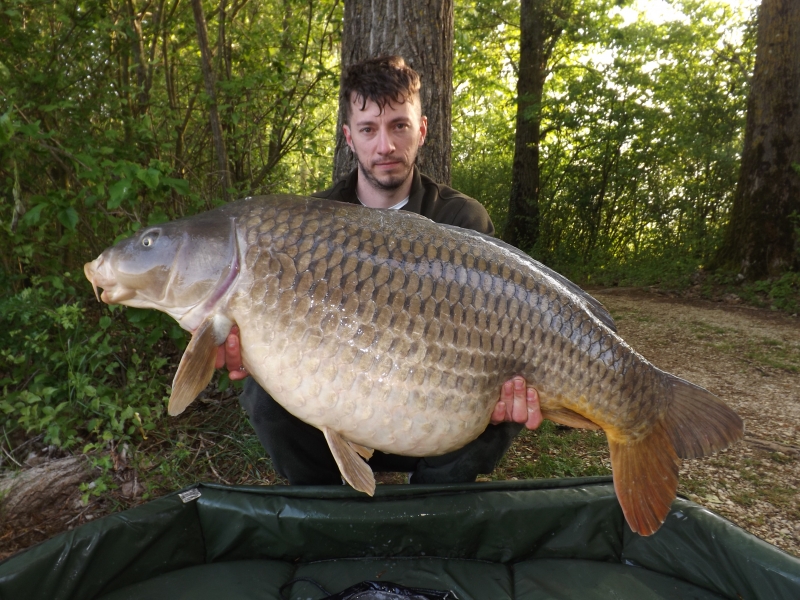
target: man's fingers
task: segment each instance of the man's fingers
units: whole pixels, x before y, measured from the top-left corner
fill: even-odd
[[[495,406],[494,410],[491,416],[490,422],[495,425],[500,423],[506,420],[506,405],[501,399]]]
[[[532,387],[527,387],[526,394],[526,403],[527,419],[525,422],[525,427],[530,430],[537,429],[541,424],[543,420],[540,407],[538,393],[536,389]]]
[[[526,389],[526,381],[521,377],[515,377],[513,380],[513,401],[511,409],[511,420],[518,423],[525,423],[528,419],[528,415]]]
[[[219,369],[226,365],[226,358],[225,343],[217,348],[217,355],[215,361],[215,369]]]
[[[240,369],[239,370],[229,371],[229,376],[230,380],[235,381],[245,379],[250,375],[246,370]]]
[[[228,336],[225,343],[226,365],[231,374],[236,371],[242,366],[239,343],[238,331],[234,332],[233,329]]]
[[[238,327],[234,325],[231,329],[224,343],[218,347],[215,363],[215,368],[222,368],[224,365],[228,370],[230,379],[234,381],[241,380],[245,378],[249,375],[243,366],[242,361],[240,348],[239,331]]]

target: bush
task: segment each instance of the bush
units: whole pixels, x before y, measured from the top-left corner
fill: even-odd
[[[182,331],[160,313],[111,307],[111,311],[84,307],[85,300],[77,298],[68,273],[61,277],[34,278],[33,285],[13,295],[0,299],[0,385],[4,389],[0,404],[0,424],[7,434],[16,431],[44,435],[44,443],[68,448],[83,444],[88,449],[112,440],[126,441],[145,433],[164,412],[168,390],[167,362],[176,349],[167,336],[183,339]]]

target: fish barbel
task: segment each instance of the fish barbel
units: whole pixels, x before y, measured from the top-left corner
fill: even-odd
[[[241,199],[208,212],[142,230],[85,265],[85,274],[105,302],[160,310],[172,316],[193,335],[175,375],[168,411],[180,414],[211,381],[217,349],[235,323],[239,326],[243,365],[256,381],[290,412],[323,431],[345,480],[356,489],[373,494],[376,481],[366,461],[374,449],[405,456],[432,456],[455,450],[476,438],[489,423],[501,384],[517,374],[538,390],[543,416],[563,425],[604,430],[608,439],[616,494],[632,530],[648,536],[660,527],[676,494],[680,458],[703,457],[743,437],[743,421],[712,393],[652,366],[616,334],[613,320],[600,303],[558,274],[509,245],[479,233],[440,224],[404,211],[370,209],[327,200],[284,196]]]

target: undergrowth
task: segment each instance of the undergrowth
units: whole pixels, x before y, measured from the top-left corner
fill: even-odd
[[[0,299],[0,383],[3,393],[0,403],[0,425],[8,441],[42,434],[42,443],[66,449],[89,451],[109,443],[137,442],[164,413],[169,377],[168,362],[184,342],[184,334],[177,325],[159,312],[102,306],[78,292],[70,273],[59,277],[33,278],[30,286],[15,294]]]

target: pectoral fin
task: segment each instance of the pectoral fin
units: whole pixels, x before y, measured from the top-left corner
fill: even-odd
[[[372,496],[375,490],[375,480],[371,468],[359,455],[354,446],[368,452],[363,446],[355,445],[344,439],[341,435],[325,426],[322,430],[328,443],[335,460],[345,481],[355,489]]]
[[[209,383],[213,375],[217,348],[221,344],[218,340],[219,335],[215,332],[215,324],[213,316],[203,321],[193,335],[183,355],[173,381],[171,394],[168,406],[168,413],[172,416],[182,413],[185,409]]]

